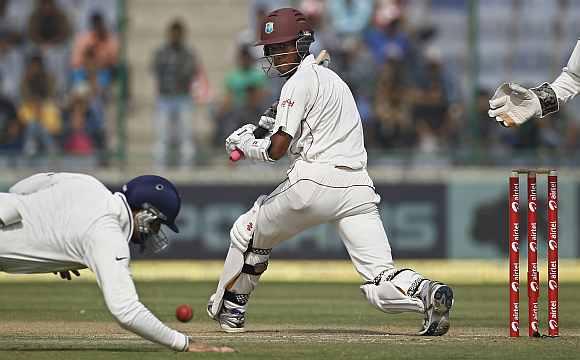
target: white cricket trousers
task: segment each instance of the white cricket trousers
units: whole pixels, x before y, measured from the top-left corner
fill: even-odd
[[[380,202],[380,196],[375,192],[373,183],[365,169],[355,170],[341,168],[326,164],[309,163],[298,160],[288,174],[288,178],[275,189],[263,202],[259,210],[252,244],[253,248],[269,249],[311,227],[328,222],[335,226],[357,271],[366,281],[370,281],[381,272],[394,267],[389,242],[376,205]]]

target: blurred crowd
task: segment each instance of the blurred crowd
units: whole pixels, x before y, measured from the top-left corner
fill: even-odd
[[[107,142],[106,132],[108,117],[109,90],[114,80],[119,53],[119,41],[111,23],[115,17],[111,12],[116,9],[114,0],[93,1],[87,0],[38,0],[32,1],[0,0],[0,154],[28,157],[68,154],[72,156],[92,156],[102,164],[106,164]]]
[[[479,150],[481,163],[499,164],[509,162],[513,150],[528,150],[533,158],[540,154],[557,154],[578,148],[577,116],[571,112],[558,114],[558,121],[530,122],[517,131],[501,128],[487,117],[488,100],[494,89],[488,88],[471,89],[467,83],[465,34],[449,34],[450,24],[445,30],[435,21],[418,21],[413,15],[419,7],[443,7],[446,15],[456,10],[463,24],[467,24],[466,2],[459,0],[441,2],[416,0],[250,0],[247,29],[238,33],[235,40],[234,67],[224,75],[223,84],[210,84],[195,48],[198,34],[188,35],[188,23],[179,17],[166,24],[164,37],[147,60],[150,73],[155,81],[155,111],[152,115],[154,142],[150,147],[154,165],[159,169],[172,166],[188,169],[207,160],[207,154],[222,154],[213,150],[223,148],[223,141],[232,131],[246,123],[256,123],[261,113],[275,101],[283,84],[283,79],[266,77],[260,62],[264,49],[253,46],[261,31],[261,19],[275,8],[293,6],[302,11],[314,27],[316,40],[309,49],[316,55],[324,48],[330,52],[332,59],[330,67],[347,82],[356,100],[363,121],[367,150],[384,154],[370,157],[382,163],[399,158],[418,158],[428,162],[442,159],[444,163],[473,162]],[[5,155],[18,154],[25,158],[58,154],[91,157],[106,166],[111,139],[117,135],[111,129],[112,88],[118,78],[120,45],[117,33],[118,0],[0,0],[0,160]],[[200,115],[214,132],[208,138],[195,133],[194,119],[200,110],[199,103],[209,103],[209,115]],[[450,47],[440,48],[453,41],[462,43],[459,51],[449,56]],[[225,89],[217,98],[212,96],[212,87]]]
[[[248,29],[239,35],[237,43],[237,67],[225,77],[226,95],[215,112],[216,129],[215,144],[219,145],[229,132],[245,123],[255,122],[261,111],[276,99],[283,83],[278,79],[266,79],[257,60],[262,56],[262,48],[252,46],[261,32],[260,19],[274,9],[286,6],[294,6],[304,13],[314,27],[316,41],[309,50],[316,55],[323,49],[329,50],[332,58],[331,66],[348,84],[356,100],[363,121],[367,150],[387,154],[373,158],[388,161],[400,154],[430,160],[435,158],[446,159],[450,164],[460,162],[463,153],[470,153],[468,162],[474,161],[474,149],[478,149],[491,164],[509,163],[508,152],[527,149],[536,158],[539,152],[550,154],[576,147],[576,121],[565,121],[570,114],[560,113],[558,121],[531,122],[518,131],[501,128],[487,117],[488,101],[494,89],[478,88],[471,102],[468,95],[472,90],[465,85],[466,69],[449,66],[440,47],[440,31],[436,23],[411,22],[409,15],[418,2],[406,0],[255,0],[251,2]],[[454,6],[462,10],[466,20],[465,2],[457,1]]]

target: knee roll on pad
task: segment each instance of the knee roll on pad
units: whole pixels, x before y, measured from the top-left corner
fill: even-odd
[[[262,249],[250,248],[246,254],[245,262],[242,269],[242,273],[258,276],[265,272],[268,266],[268,262],[270,255],[271,249]]]
[[[230,234],[231,244],[243,252],[246,252],[255,231],[257,218],[261,204],[266,199],[267,195],[261,195],[256,201],[251,209],[247,212],[241,215],[234,223],[231,229]]]
[[[237,294],[250,294],[256,286],[262,273],[266,271],[271,250],[272,249],[260,249],[250,248],[245,255],[244,264],[240,275],[229,290]]]

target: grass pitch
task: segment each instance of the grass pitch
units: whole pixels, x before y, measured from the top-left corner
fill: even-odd
[[[261,284],[253,295],[247,319],[247,332],[243,334],[226,334],[219,332],[216,323],[208,319],[204,310],[207,299],[216,282],[152,281],[136,281],[141,299],[161,320],[201,341],[235,347],[239,352],[232,354],[200,354],[174,353],[122,330],[108,313],[96,284],[84,281],[54,281],[46,282],[14,281],[0,282],[0,359],[124,359],[284,359],[502,359],[576,359],[580,349],[580,320],[577,315],[580,284],[565,282],[560,289],[560,317],[561,337],[556,339],[519,338],[510,340],[507,336],[507,288],[502,285],[453,285],[456,300],[452,318],[452,328],[447,336],[435,338],[413,336],[420,325],[422,317],[416,314],[387,315],[371,307],[361,295],[356,283],[320,283],[267,281]],[[190,303],[194,309],[194,320],[185,324],[177,322],[174,315],[175,307],[182,303]],[[527,333],[527,303],[521,302],[522,336]],[[542,302],[540,310],[542,324],[545,329],[546,304]]]

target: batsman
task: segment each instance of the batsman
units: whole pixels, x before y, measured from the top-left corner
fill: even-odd
[[[208,302],[208,313],[225,332],[241,332],[245,330],[245,318],[249,300],[261,276],[267,269],[272,248],[308,228],[325,223],[334,224],[356,269],[363,279],[362,293],[371,304],[385,313],[416,312],[425,315],[419,335],[438,336],[447,333],[450,327],[449,314],[453,304],[453,291],[449,286],[429,279],[411,269],[395,267],[389,242],[378,211],[380,199],[367,172],[367,155],[364,145],[362,123],[352,94],[346,83],[332,70],[317,63],[309,48],[314,39],[313,29],[303,14],[292,8],[274,10],[263,20],[260,40],[256,45],[264,45],[264,59],[270,65],[266,70],[269,76],[279,76],[286,79],[276,106],[260,118],[259,127],[268,131],[264,138],[256,137],[256,126],[248,124],[233,132],[226,140],[226,153],[241,151],[246,159],[268,162],[273,162],[288,154],[291,164],[285,180],[270,194],[259,196],[251,209],[236,220],[230,231],[231,242],[217,289]]]

